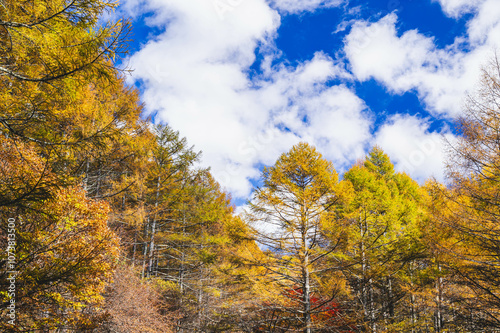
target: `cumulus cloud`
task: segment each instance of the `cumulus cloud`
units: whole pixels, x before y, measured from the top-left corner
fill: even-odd
[[[468,24],[468,36],[472,45],[477,46],[486,45],[488,46],[497,47],[500,39],[500,3],[496,0],[488,0],[486,1],[480,1],[476,2],[477,10],[475,17]]]
[[[442,8],[444,13],[451,17],[457,18],[465,14],[469,13],[473,11],[485,1],[483,0],[477,0],[473,1],[469,0],[431,0],[434,2],[439,2]]]
[[[272,0],[271,3],[273,7],[281,11],[289,13],[294,14],[307,11],[310,12],[314,11],[319,8],[327,8],[336,7],[342,4],[345,0]]]
[[[367,142],[370,138],[371,116],[364,102],[344,85],[330,86],[326,84],[328,80],[333,77],[337,78],[346,75],[343,71],[334,65],[331,59],[318,52],[312,60],[291,71],[283,68],[272,75],[274,79],[259,92],[264,96],[280,96],[283,100],[278,104],[269,104],[271,112],[271,118],[275,126],[285,127],[289,132],[316,145],[327,157],[332,160],[341,168],[348,163],[362,156]]]
[[[353,73],[357,79],[363,81],[373,78],[381,83],[394,93],[399,94],[409,91],[416,91],[428,110],[438,116],[443,115],[453,117],[461,112],[463,96],[468,91],[473,91],[479,76],[481,66],[500,42],[500,3],[486,0],[479,9],[477,14],[469,23],[467,36],[457,38],[453,44],[443,48],[436,47],[433,38],[425,36],[416,30],[405,31],[401,34],[396,30],[397,15],[392,13],[373,23],[366,21],[357,21],[345,39],[345,52]]]
[[[328,82],[334,78],[349,77],[344,68],[324,53],[318,53],[310,60],[295,66],[271,65],[279,51],[273,48],[273,39],[281,21],[278,13],[262,0],[226,2],[227,7],[204,0],[193,0],[188,3],[184,0],[149,0],[149,9],[157,13],[148,23],[164,28],[164,32],[148,42],[130,58],[130,65],[134,68],[133,81],[141,81],[144,87],[143,98],[148,111],[157,112],[157,119],[168,123],[203,152],[203,164],[211,167],[215,178],[236,197],[247,197],[252,189],[251,179],[258,179],[260,166],[273,164],[280,154],[299,141],[307,141],[325,149],[325,155],[343,165],[363,154],[363,149],[369,137],[370,120],[364,103],[346,86],[329,87]],[[270,49],[265,55],[260,76],[250,78],[248,72],[255,59],[255,51],[259,46]],[[327,4],[319,1],[318,6]],[[313,2],[304,7],[312,6]]]
[[[143,100],[149,112],[157,112],[156,119],[168,123],[198,149],[203,151],[203,165],[211,167],[215,178],[237,198],[247,198],[252,188],[251,180],[259,178],[261,165],[272,165],[279,155],[301,140],[315,145],[342,172],[354,161],[364,155],[371,144],[377,143],[393,158],[398,168],[421,180],[432,174],[442,179],[441,165],[442,161],[440,134],[430,132],[428,121],[408,116],[393,116],[373,134],[373,118],[368,107],[348,85],[354,81],[376,80],[396,94],[415,90],[430,112],[452,116],[460,111],[464,91],[471,88],[478,78],[479,69],[500,37],[498,6],[496,0],[484,0],[472,9],[465,1],[439,0],[447,14],[456,17],[468,11],[475,13],[467,28],[467,35],[456,39],[455,43],[444,48],[437,48],[433,39],[414,30],[399,32],[396,27],[398,18],[395,13],[388,15],[377,22],[355,21],[345,40],[345,59],[335,59],[320,51],[310,59],[292,66],[281,59],[274,43],[281,20],[280,13],[293,14],[341,5],[342,0],[272,0],[126,0],[122,8],[140,16],[147,13],[146,23],[161,32],[143,43],[140,50],[130,57],[129,62],[134,71],[130,83],[141,83]],[[260,69],[253,73],[257,54],[262,58]]]
[[[425,181],[428,177],[432,176],[440,181],[444,181],[444,164],[446,157],[444,153],[446,142],[454,142],[454,136],[448,132],[438,133],[429,131],[430,124],[424,119],[420,119],[416,117],[408,115],[396,115],[391,117],[387,123],[380,127],[375,136],[375,142],[388,154],[395,165],[397,171],[405,172],[414,178],[421,182]]]

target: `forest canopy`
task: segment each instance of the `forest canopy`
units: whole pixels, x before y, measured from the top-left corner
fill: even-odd
[[[125,73],[116,65],[127,46],[129,24],[123,21],[102,23],[101,18],[117,4],[106,0],[54,0],[24,1],[0,0],[0,249],[0,330],[6,332],[441,332],[496,332],[500,330],[500,133],[500,65],[497,58],[483,70],[479,92],[470,96],[463,113],[455,122],[460,140],[448,146],[445,185],[431,179],[421,185],[407,173],[397,171],[389,156],[377,145],[341,175],[313,144],[299,142],[262,170],[260,186],[255,188],[244,213],[237,215],[230,196],[207,168],[200,167],[201,154],[171,126],[145,117],[138,90],[125,84]]]

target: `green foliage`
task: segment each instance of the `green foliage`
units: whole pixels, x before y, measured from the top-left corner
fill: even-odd
[[[388,156],[376,146],[368,155],[363,163],[357,164],[344,174],[344,181],[349,183],[352,193],[343,204],[342,217],[349,225],[349,254],[344,257],[349,264],[348,274],[350,282],[363,310],[365,319],[372,331],[379,330],[389,322],[393,325],[404,325],[400,322],[407,319],[400,311],[406,311],[399,305],[412,297],[411,284],[413,271],[412,270],[414,260],[426,255],[421,238],[420,222],[425,218],[424,193],[418,184],[405,174],[394,172],[394,168]]]
[[[394,167],[389,158],[382,150],[379,146],[375,146],[369,153],[363,165],[370,171],[377,174],[382,177],[389,179],[394,176]]]

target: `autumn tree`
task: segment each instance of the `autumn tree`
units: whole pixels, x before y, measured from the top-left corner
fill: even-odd
[[[264,261],[254,263],[265,268],[265,278],[270,279],[270,287],[279,292],[280,298],[273,302],[280,304],[280,313],[288,318],[284,321],[293,329],[309,333],[325,324],[319,320],[318,314],[325,312],[324,305],[337,297],[341,297],[343,291],[341,278],[335,274],[338,267],[327,265],[328,259],[333,260],[344,244],[345,232],[342,225],[338,224],[331,209],[338,202],[338,176],[331,163],[325,160],[315,148],[305,143],[300,143],[279,158],[273,167],[264,168],[262,176],[263,185],[255,191],[250,206],[251,210],[247,217],[252,226],[257,240],[266,251],[267,257]],[[336,325],[341,326],[344,324],[340,318]]]
[[[105,138],[111,134],[109,123],[98,123],[98,115],[94,108],[88,107],[96,98],[87,98],[98,90],[105,94],[111,90],[106,88],[109,80],[113,81],[118,73],[113,64],[113,59],[124,51],[123,47],[128,29],[126,23],[100,21],[102,15],[114,8],[117,4],[106,0],[86,0],[66,1],[62,0],[22,1],[1,1],[0,12],[0,82],[1,90],[0,115],[0,134],[11,138],[33,143],[35,148],[55,169],[59,184],[72,185],[69,172],[65,169],[75,151],[81,151],[90,146],[103,146]],[[114,114],[121,118],[124,112],[110,109],[103,121],[112,119]],[[27,192],[22,197],[28,200],[31,192]],[[50,192],[45,191],[48,198]]]
[[[105,60],[113,58],[124,46],[123,34],[127,31],[126,25],[120,22],[99,24],[104,12],[111,10],[118,5],[115,1],[105,0],[76,0],[72,1],[58,0],[42,0],[37,2],[4,0],[0,10],[2,33],[2,41],[0,50],[2,54],[1,73],[11,79],[27,82],[52,82],[81,71],[91,72],[98,75],[107,74],[109,65]]]
[[[140,267],[141,276],[146,279],[163,279],[167,287],[163,294],[170,303],[170,310],[179,314],[175,329],[182,332],[207,329],[207,326],[222,325],[222,320],[217,316],[225,310],[217,310],[221,305],[220,296],[224,293],[219,286],[225,278],[217,267],[227,260],[222,256],[231,242],[225,227],[233,223],[232,209],[229,196],[223,192],[208,170],[195,167],[200,155],[175,131],[167,125],[158,124],[152,127],[153,140],[146,150],[143,178],[137,180],[140,184],[137,200],[142,204],[140,221],[131,220],[127,218],[122,221],[134,227],[135,234],[127,239],[134,245],[127,247],[132,263]],[[132,200],[125,199],[129,206]],[[118,199],[117,206],[121,205]]]
[[[194,174],[191,170],[194,163],[199,160],[199,154],[189,147],[185,138],[180,138],[178,133],[166,125],[156,125],[154,129],[155,139],[154,143],[149,149],[151,161],[144,185],[143,192],[143,197],[146,213],[144,231],[145,243],[142,250],[143,254],[143,277],[157,274],[157,250],[156,241],[157,233],[161,231],[164,226],[178,225],[188,208],[184,203],[188,195],[188,189]],[[182,231],[182,227],[178,230],[174,230],[175,234]]]
[[[60,128],[53,127],[54,123],[63,125],[70,119],[64,111],[78,105],[74,99],[75,92],[91,83],[104,82],[101,78],[113,78],[117,73],[112,64],[114,56],[120,54],[123,50],[127,25],[120,22],[100,24],[99,20],[105,12],[113,9],[116,4],[106,0],[78,0],[74,1],[54,0],[45,0],[34,3],[29,1],[9,1],[2,1],[0,12],[2,30],[0,48],[0,83],[2,87],[2,101],[0,105],[0,119],[2,126],[2,131],[43,145],[71,143],[67,138],[55,137],[47,134]]]
[[[466,281],[457,273],[465,263],[464,256],[470,244],[463,243],[463,238],[457,231],[450,222],[454,220],[454,216],[461,210],[459,203],[462,199],[455,190],[432,180],[426,183],[424,187],[427,193],[426,205],[427,209],[427,219],[423,220],[420,227],[424,249],[424,256],[412,262],[412,272],[410,282],[413,290],[412,297],[412,308],[411,317],[414,328],[431,327],[435,332],[458,331],[476,331],[470,324],[471,311],[459,300],[471,297],[471,292],[467,287]],[[453,196],[454,200],[450,200]]]
[[[349,185],[350,193],[342,207],[341,215],[347,222],[349,233],[349,249],[347,256],[350,263],[345,271],[360,304],[359,308],[364,314],[364,320],[372,332],[405,328],[404,322],[410,315],[403,304],[413,304],[414,300],[411,288],[412,272],[415,268],[415,260],[425,255],[425,250],[421,241],[420,224],[425,217],[423,197],[424,191],[406,174],[395,172],[394,167],[389,158],[379,147],[374,147],[363,161],[356,164],[344,174],[344,181]]]
[[[498,184],[500,180],[500,64],[497,57],[482,72],[480,87],[476,93],[469,96],[463,113],[457,120],[457,129],[460,135],[455,143],[449,145],[447,169],[451,189],[449,199],[455,203],[453,213],[442,215],[441,223],[453,228],[462,246],[452,252],[464,261],[455,271],[461,278],[468,291],[458,300],[462,306],[461,313],[463,318],[467,318],[469,328],[478,329],[482,327],[500,328],[500,301],[498,297],[500,284],[498,264],[500,257],[500,224],[498,219],[500,211],[500,188]]]
[[[21,205],[4,206],[0,208],[0,216],[5,219],[15,220],[15,228],[10,228],[3,222],[0,227],[0,244],[5,250],[8,246],[14,246],[12,253],[13,260],[8,259],[9,252],[3,251],[0,258],[0,279],[1,294],[0,313],[4,330],[21,331],[57,328],[78,329],[88,329],[94,327],[103,313],[95,312],[91,315],[87,312],[90,307],[98,306],[102,299],[101,294],[111,277],[118,250],[117,238],[107,225],[109,205],[102,201],[95,201],[87,198],[82,188],[77,186],[55,190],[52,198],[29,201]],[[7,162],[17,162],[15,167],[9,164],[1,166],[2,178],[8,181],[0,183],[3,191],[11,179],[19,179],[21,172],[27,180],[35,182],[40,178],[40,173],[47,172],[45,180],[57,178],[46,170],[42,159],[25,144],[19,143],[15,146],[0,137],[2,147],[8,149]],[[17,317],[14,325],[10,325],[7,315],[11,299],[15,300]],[[7,292],[13,273],[15,270],[16,289],[14,295]],[[9,233],[15,244],[7,243]],[[28,182],[26,186],[33,186]]]
[[[159,279],[141,279],[138,271],[125,263],[121,263],[118,267],[114,274],[112,283],[108,285],[104,294],[105,300],[103,307],[105,314],[104,318],[97,329],[93,331],[96,333],[106,333],[111,332],[124,333],[129,332],[172,333],[174,327],[175,313],[169,310],[169,305],[162,295],[164,282]]]
[[[17,219],[17,268],[21,272],[17,278],[20,287],[16,295],[20,316],[15,327],[7,327],[11,330],[62,329],[89,329],[99,321],[102,293],[112,274],[118,249],[117,238],[108,226],[108,217],[122,215],[109,210],[118,206],[117,201],[111,199],[131,188],[137,178],[138,159],[148,142],[148,130],[145,122],[139,118],[141,110],[135,90],[126,88],[113,61],[122,53],[128,28],[126,23],[101,21],[102,15],[114,8],[116,3],[104,0],[75,0],[9,1],[0,2],[0,84],[2,88],[0,107],[0,217]],[[6,287],[7,263],[2,261],[0,284]],[[5,315],[5,306],[12,298],[2,293],[2,316]],[[2,245],[6,239],[7,225],[2,224]]]

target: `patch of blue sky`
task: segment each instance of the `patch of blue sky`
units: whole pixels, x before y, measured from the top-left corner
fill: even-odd
[[[339,8],[330,8],[311,13],[307,13],[300,15],[287,15],[282,18],[281,26],[278,31],[278,36],[275,42],[278,49],[282,52],[284,57],[292,64],[296,64],[302,62],[312,59],[315,53],[322,51],[334,58],[342,47],[344,35],[341,33],[334,33],[338,24],[342,21],[343,10]]]
[[[270,156],[277,156],[296,140],[311,140],[332,157],[347,156],[341,161],[352,163],[352,150],[362,146],[365,151],[373,144],[382,144],[401,165],[418,141],[436,140],[441,132],[454,134],[450,117],[457,114],[462,90],[474,79],[474,70],[462,70],[478,66],[482,49],[476,54],[479,45],[468,43],[468,29],[476,14],[462,12],[452,18],[444,14],[444,0],[392,0],[346,0],[340,7],[324,8],[292,14],[280,11],[280,26],[259,22],[260,16],[246,22],[245,8],[250,8],[268,18],[270,10],[262,0],[236,2],[223,20],[204,19],[205,12],[195,6],[206,8],[206,3],[198,0],[143,0],[165,11],[174,9],[172,16],[177,22],[157,22],[152,11],[137,17],[133,23],[133,41],[130,46],[131,57],[138,69],[133,82],[150,104],[163,109],[147,111],[159,114],[152,119],[175,122],[176,129],[198,148],[208,152],[206,164],[214,167],[214,174],[226,167],[216,161],[234,151],[242,137],[253,137],[264,130],[275,130],[276,140],[257,152],[254,160],[240,161],[237,152],[229,158],[234,164],[243,163],[248,176],[241,174],[256,187],[255,171],[263,171],[261,161],[270,162]],[[398,16],[382,22],[383,28],[379,47],[362,49],[362,53],[348,53],[346,41],[354,25],[364,21],[375,23],[392,13]],[[216,64],[210,63],[213,56],[220,54],[211,45],[230,50],[235,46],[242,59],[251,59],[252,51],[256,60],[251,64],[222,59]],[[361,25],[351,47],[377,42],[370,27]],[[163,80],[154,80],[157,63],[169,59],[165,67],[173,74]],[[340,132],[344,129],[354,137],[344,146],[339,137],[328,135],[327,125]],[[431,161],[442,157],[436,153],[427,160],[418,176],[426,177],[439,168],[438,164],[425,168]],[[360,107],[349,107],[357,102],[342,89],[327,89],[338,85],[347,87],[361,100]],[[283,124],[272,124],[276,112],[281,116],[296,116],[299,124],[286,117]],[[183,47],[189,52],[200,52],[196,56],[181,60]],[[210,135],[192,129],[205,127],[218,130]],[[203,31],[212,29],[221,36],[203,35]],[[487,32],[497,28],[486,23],[480,26]],[[239,205],[247,199],[233,195],[234,202]],[[181,94],[170,96],[170,87],[176,87]],[[405,140],[393,140],[394,135],[409,135]],[[229,190],[244,194],[244,189],[235,186]],[[328,150],[329,142],[337,144],[340,148]],[[330,75],[322,76],[318,71],[331,71]],[[207,84],[198,82],[200,72]],[[173,26],[173,34],[162,34]],[[144,46],[155,40],[154,48]],[[192,9],[183,1],[193,1]],[[271,68],[264,66],[271,57]],[[419,34],[406,34],[415,29]],[[365,136],[356,132],[371,132]],[[222,37],[229,38],[226,46]],[[372,55],[379,57],[371,63]],[[337,107],[347,112],[335,111]],[[215,44],[209,44],[212,37]],[[234,184],[244,184],[239,180]],[[255,40],[259,41],[253,49]]]

